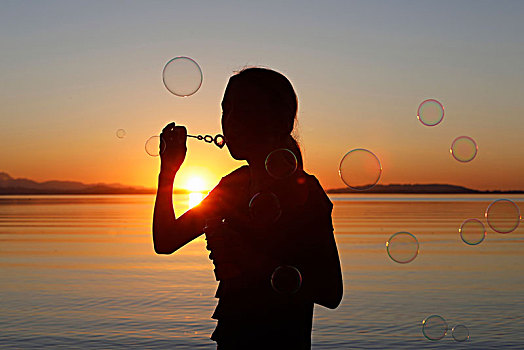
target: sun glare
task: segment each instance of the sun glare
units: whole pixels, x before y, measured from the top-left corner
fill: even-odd
[[[192,208],[196,206],[201,202],[205,195],[202,193],[206,188],[204,180],[200,177],[196,176],[191,176],[187,181],[185,187],[190,193],[188,194],[189,198],[188,197],[189,203],[189,208]]]
[[[185,187],[188,191],[193,192],[200,192],[205,190],[205,184],[202,178],[195,176],[191,176],[187,181]]]
[[[198,205],[203,200],[204,196],[204,194],[200,192],[192,192],[188,194],[188,203],[189,209],[190,209]]]

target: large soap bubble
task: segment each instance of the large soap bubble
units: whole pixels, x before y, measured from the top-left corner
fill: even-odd
[[[422,331],[424,336],[428,339],[433,341],[437,341],[441,339],[446,335],[448,330],[448,326],[446,320],[442,317],[438,315],[431,315],[425,319],[422,323]]]
[[[428,126],[435,126],[439,124],[443,120],[444,114],[444,108],[442,104],[438,100],[432,99],[427,99],[420,104],[417,113],[417,118],[423,125]]]
[[[499,199],[494,201],[490,204],[486,210],[485,215],[488,224],[495,232],[506,234],[514,231],[518,226],[520,222],[521,218],[519,207],[512,201],[508,199]]]
[[[468,340],[469,338],[469,331],[467,327],[464,325],[460,324],[455,326],[452,329],[452,336],[455,341],[459,342],[463,342]]]
[[[395,262],[404,264],[413,261],[417,257],[419,250],[419,243],[416,237],[412,234],[408,232],[398,232],[393,234],[386,243],[386,247],[388,255]]]
[[[297,169],[297,159],[295,155],[291,150],[283,148],[272,150],[266,158],[265,163],[265,168],[269,175],[276,179],[282,179],[291,176]]]
[[[163,82],[166,88],[175,95],[181,97],[186,97],[195,94],[201,86],[203,78],[202,70],[196,61],[188,57],[180,56],[172,59],[166,64],[162,72]]]
[[[280,217],[282,213],[281,209],[281,205],[279,200],[277,196],[273,193],[268,191],[263,191],[255,194],[250,201],[249,205],[249,209],[251,217],[254,223],[260,226],[266,226],[271,224],[277,221]]]
[[[461,225],[459,231],[461,238],[463,242],[469,245],[477,245],[481,243],[485,239],[486,235],[486,231],[484,225],[480,220],[476,219],[466,219]]]
[[[380,178],[382,171],[382,167],[378,158],[374,153],[366,149],[358,148],[360,149],[354,149],[345,154],[340,163],[339,169],[339,173],[343,182],[352,189],[361,191],[369,189],[376,185]]]
[[[461,136],[454,139],[450,148],[450,152],[453,157],[458,161],[464,163],[472,161],[476,156],[478,151],[478,147],[474,139],[468,136]]]
[[[158,156],[162,153],[163,153],[166,147],[166,145],[165,141],[160,138],[160,136],[152,136],[146,141],[145,146],[145,150],[147,154],[154,157]]]
[[[296,293],[300,289],[302,282],[302,278],[301,274],[297,268],[293,266],[287,265],[281,265],[275,269],[271,277],[271,284],[273,289],[277,292],[281,294],[287,294],[287,295]]]

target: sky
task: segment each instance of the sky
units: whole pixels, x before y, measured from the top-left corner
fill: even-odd
[[[260,65],[280,71],[291,80],[299,97],[298,132],[306,170],[317,176],[325,188],[345,187],[337,171],[342,157],[353,148],[366,148],[376,154],[384,169],[379,183],[447,183],[479,189],[524,189],[524,29],[524,1],[263,1],[0,1],[0,77],[0,171],[37,181],[56,180],[115,183],[155,187],[160,161],[144,153],[144,142],[171,121],[187,126],[189,133],[212,134],[220,132],[220,104],[226,83],[233,72],[247,66]],[[231,159],[227,151],[190,138],[186,160],[175,180],[175,187],[184,187],[191,177],[201,176],[208,188],[215,185],[220,178],[244,163]],[[163,86],[161,72],[167,61],[176,56],[189,56],[200,64],[204,78],[199,92],[180,99]],[[440,101],[446,110],[442,123],[431,128],[417,121],[418,104],[431,97]],[[478,155],[469,163],[460,163],[448,151],[454,138],[465,134],[477,141]],[[123,139],[116,138],[115,131],[121,128],[128,132]]]

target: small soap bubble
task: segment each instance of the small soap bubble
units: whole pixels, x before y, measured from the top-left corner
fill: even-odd
[[[481,243],[485,239],[486,235],[486,231],[484,225],[480,220],[476,219],[466,219],[461,225],[459,229],[460,236],[463,242],[469,245],[477,245]]]
[[[152,136],[146,141],[145,146],[145,150],[149,155],[154,157],[158,156],[162,153],[163,153],[166,147],[166,145],[165,141],[160,138],[160,136]]]
[[[519,207],[512,201],[508,199],[498,199],[491,203],[486,210],[485,215],[488,224],[490,228],[499,233],[507,234],[514,231],[519,225],[521,218]]]
[[[271,285],[273,289],[277,292],[281,294],[294,294],[300,289],[302,282],[302,278],[301,274],[297,268],[293,266],[287,265],[283,265],[276,268],[271,277]]]
[[[433,341],[437,341],[441,339],[446,335],[448,330],[448,326],[446,320],[442,317],[438,315],[432,315],[424,319],[422,323],[422,331],[424,336],[428,339]]]
[[[198,91],[201,86],[203,78],[202,70],[196,61],[188,57],[180,56],[172,59],[166,64],[162,72],[163,82],[166,88],[175,95],[181,97],[186,97],[192,95]]]
[[[292,151],[288,149],[281,148],[273,151],[266,157],[265,164],[266,171],[274,178],[279,179],[285,178],[291,176],[297,169],[297,159],[295,155]]]
[[[452,336],[455,341],[459,342],[463,342],[468,340],[469,338],[469,332],[468,328],[464,325],[459,324],[461,325],[457,325],[452,328]]]
[[[419,250],[419,243],[416,237],[412,233],[401,231],[403,232],[398,232],[392,235],[386,243],[387,252],[390,258],[395,262],[404,264],[413,261],[417,257]]]
[[[254,195],[250,201],[249,205],[249,209],[252,220],[258,225],[269,225],[275,222],[280,218],[281,214],[281,207],[280,202],[278,198],[275,194],[271,192],[264,191],[258,193]]]
[[[439,124],[443,120],[444,114],[444,108],[442,104],[438,101],[434,99],[427,99],[420,104],[418,108],[417,115],[418,120],[425,126],[435,126]]]
[[[378,158],[374,153],[366,149],[354,149],[345,154],[340,163],[339,169],[339,173],[343,182],[352,189],[361,191],[369,189],[376,185],[380,178],[382,171],[382,167]]]
[[[473,138],[466,136],[461,136],[454,139],[451,146],[450,151],[451,154],[457,161],[465,163],[471,161],[476,157],[478,150],[477,144]]]
[[[118,129],[116,132],[116,136],[121,139],[125,137],[127,133],[126,132],[124,129]]]

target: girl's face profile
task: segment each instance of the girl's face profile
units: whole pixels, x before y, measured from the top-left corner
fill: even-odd
[[[261,96],[253,87],[245,86],[238,86],[238,83],[232,84],[231,80],[226,89],[222,103],[222,132],[225,138],[228,149],[234,159],[241,160],[245,160],[256,154],[263,146],[267,138],[263,136],[264,124],[263,120],[264,106],[261,106],[260,100]]]

